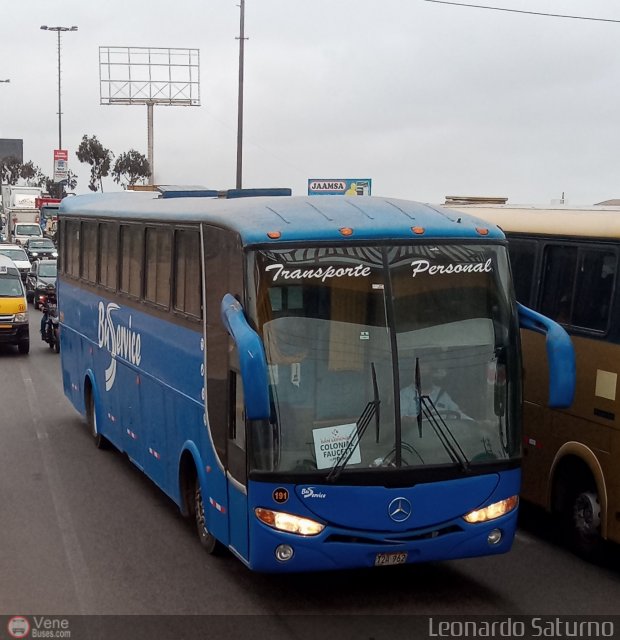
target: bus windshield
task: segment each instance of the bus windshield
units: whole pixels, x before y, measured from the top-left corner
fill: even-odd
[[[251,456],[253,470],[280,473],[310,473],[350,477],[356,471],[386,472],[449,465],[458,472],[484,463],[505,461],[519,456],[518,414],[520,398],[518,332],[512,299],[507,256],[504,246],[484,244],[336,247],[257,251],[250,255],[256,297],[249,308],[265,346],[269,375],[274,435],[269,444],[273,449],[269,456]]]

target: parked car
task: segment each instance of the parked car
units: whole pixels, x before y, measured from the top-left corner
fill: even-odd
[[[13,244],[0,244],[0,255],[3,255],[9,258],[14,262],[18,269],[23,282],[26,283],[26,278],[31,269],[31,263],[25,251],[21,246]]]
[[[32,269],[28,274],[26,282],[26,296],[28,301],[34,304],[35,309],[38,309],[42,299],[52,292],[55,296],[56,289],[57,269],[57,264],[56,260],[39,260],[33,264]]]
[[[31,262],[42,259],[56,259],[58,255],[56,247],[51,239],[47,238],[38,238],[32,237],[25,241],[22,245],[28,256]]]

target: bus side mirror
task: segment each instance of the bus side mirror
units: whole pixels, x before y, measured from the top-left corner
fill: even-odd
[[[560,325],[549,318],[530,309],[521,304],[517,303],[520,326],[537,332],[546,335],[546,345],[549,373],[549,406],[553,408],[565,408],[571,405],[574,398],[576,382],[576,366],[574,349],[569,335]]]
[[[222,298],[221,309],[221,318],[228,332],[236,344],[239,357],[240,370],[243,386],[247,420],[268,420],[270,416],[270,409],[267,366],[263,344],[259,336],[249,325],[244,314],[243,307],[231,294],[227,294]]]

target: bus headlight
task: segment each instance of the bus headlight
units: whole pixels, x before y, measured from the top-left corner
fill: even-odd
[[[262,508],[255,508],[255,516],[262,522],[273,528],[278,530],[305,536],[310,536],[317,535],[323,531],[325,525],[321,523],[305,518],[282,512],[274,511]]]
[[[15,314],[14,321],[18,323],[23,323],[28,322],[28,312],[22,312],[24,313],[19,313]]]
[[[482,509],[472,511],[464,516],[463,517],[466,522],[471,523],[479,523],[484,522],[498,518],[508,513],[516,508],[518,504],[518,497],[516,495],[492,504]]]

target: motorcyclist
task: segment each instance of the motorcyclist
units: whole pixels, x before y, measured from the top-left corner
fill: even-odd
[[[41,338],[45,341],[47,336],[47,325],[49,317],[50,296],[53,296],[54,294],[48,293],[40,305],[40,307],[43,313],[41,320],[40,330],[41,334]]]

